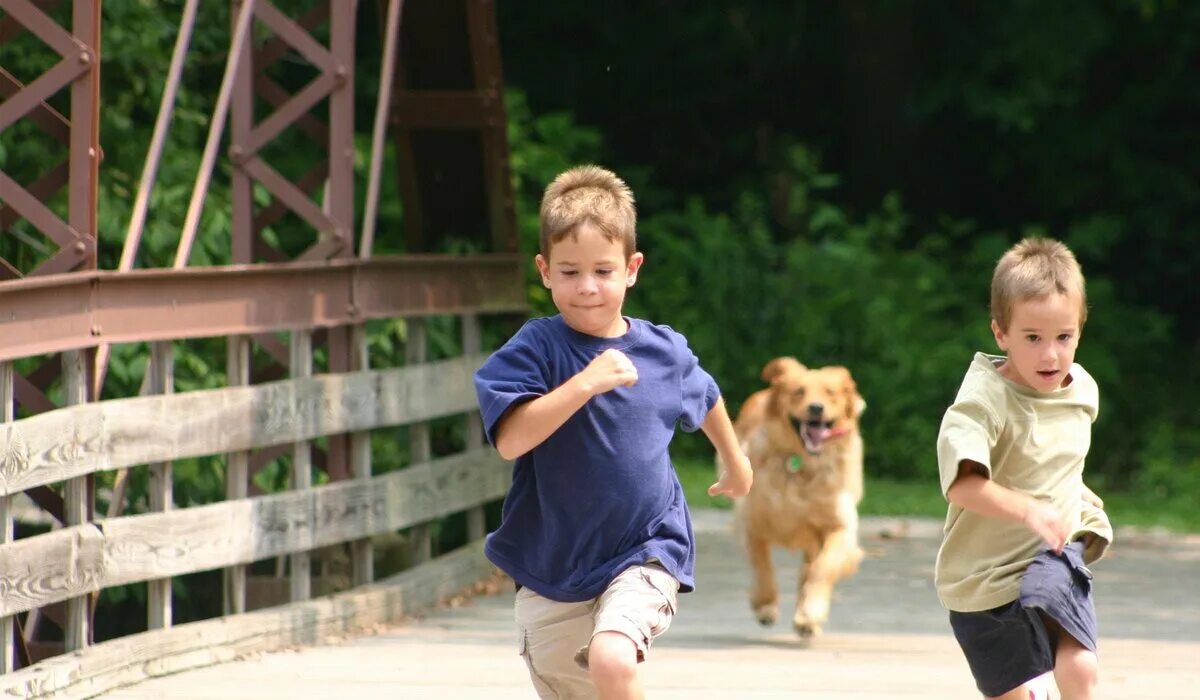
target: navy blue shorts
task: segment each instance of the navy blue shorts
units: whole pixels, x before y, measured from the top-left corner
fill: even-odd
[[[990,610],[966,613],[950,611],[950,620],[956,639],[963,651],[980,692],[989,697],[999,696],[1054,668],[1057,640],[1051,638],[1041,613],[1057,622],[1063,630],[1093,652],[1097,649],[1097,627],[1092,595],[1092,575],[1083,562],[1083,542],[1075,542],[1068,545],[1060,555],[1045,550],[1030,564],[1023,576],[1018,600]]]

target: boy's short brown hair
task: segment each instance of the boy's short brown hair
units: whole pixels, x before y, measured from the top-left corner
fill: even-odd
[[[609,170],[593,165],[585,165],[572,168],[560,174],[547,186],[541,203],[539,248],[542,255],[548,258],[551,246],[567,236],[575,233],[580,226],[587,224],[598,228],[609,241],[622,241],[627,260],[636,250],[636,214],[632,192],[625,182]]]
[[[1079,327],[1084,325],[1087,315],[1085,282],[1080,265],[1068,247],[1059,241],[1045,238],[1026,238],[1008,250],[997,263],[991,285],[990,311],[992,318],[1002,330],[1007,332],[1014,305],[1018,302],[1042,297],[1053,292],[1070,295],[1077,295],[1080,303]]]

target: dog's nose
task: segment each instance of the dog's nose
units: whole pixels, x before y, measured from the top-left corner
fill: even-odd
[[[808,411],[810,415],[818,416],[822,414],[824,410],[824,404],[817,402],[808,404]]]

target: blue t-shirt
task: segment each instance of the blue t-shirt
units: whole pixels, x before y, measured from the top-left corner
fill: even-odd
[[[505,499],[500,527],[488,536],[485,549],[488,558],[518,583],[549,599],[564,602],[584,601],[598,596],[615,576],[629,566],[656,559],[681,583],[681,592],[693,590],[695,554],[690,514],[667,450],[677,423],[688,432],[699,428],[720,394],[713,378],[700,367],[685,338],[668,327],[628,318],[629,331],[618,338],[599,338],[572,330],[560,316],[529,320],[504,346],[494,353],[474,375],[486,436],[495,445],[497,423],[509,408],[548,393],[570,379],[608,348],[618,349],[631,360],[638,372],[638,383],[594,396],[541,444],[515,460],[511,487]]]

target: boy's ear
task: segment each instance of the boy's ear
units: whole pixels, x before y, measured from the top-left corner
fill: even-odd
[[[627,264],[627,286],[632,287],[636,283],[638,271],[644,261],[644,256],[642,252],[637,252],[629,257]]]
[[[549,264],[542,254],[536,254],[534,261],[536,266],[541,276],[543,285],[547,288],[551,287],[549,275]]]
[[[991,329],[996,342],[1000,349],[1007,352],[1008,348],[1008,343],[1005,331],[1001,329],[996,320],[994,318],[991,322]]]

